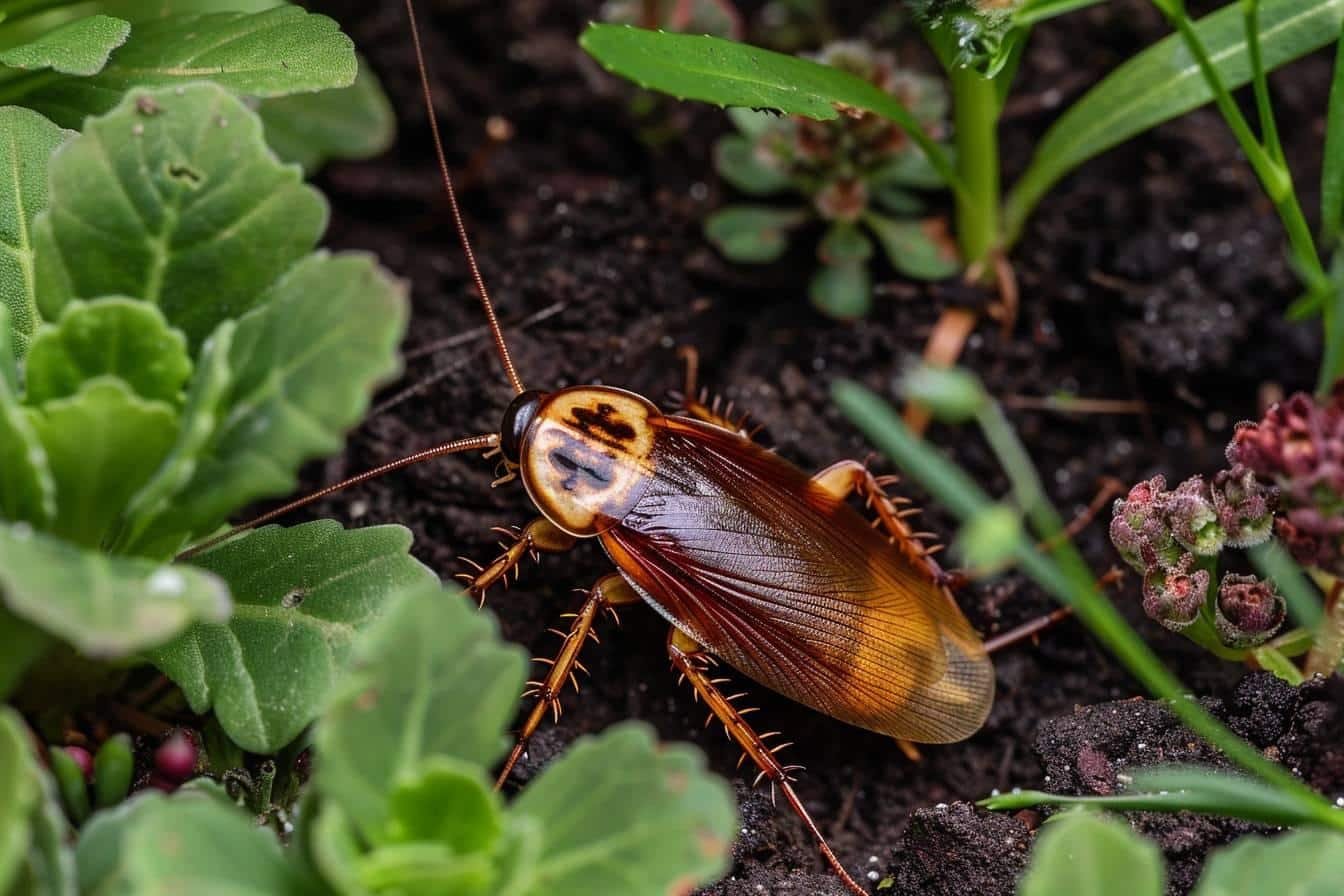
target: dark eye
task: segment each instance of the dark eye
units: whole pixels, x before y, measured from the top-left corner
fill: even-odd
[[[516,396],[505,411],[500,429],[500,447],[505,459],[515,464],[519,462],[521,445],[528,429],[536,417],[546,393],[534,390],[521,393]]]

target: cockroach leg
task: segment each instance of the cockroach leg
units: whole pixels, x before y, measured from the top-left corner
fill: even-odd
[[[684,361],[686,368],[682,392],[672,394],[676,412],[752,438],[762,427],[753,423],[749,412],[736,413],[731,401],[725,407],[718,396],[711,398],[705,390],[698,388],[699,353],[693,346],[681,346],[678,350],[678,356]]]
[[[507,582],[507,575],[516,569],[523,559],[530,554],[534,556],[539,552],[558,553],[571,550],[578,540],[543,517],[538,517],[520,531],[495,530],[513,539],[512,544],[500,544],[504,552],[488,565],[483,567],[469,560],[465,561],[476,569],[475,573],[460,573],[457,577],[466,583],[468,593],[482,605],[488,588],[500,580]]]
[[[773,791],[777,788],[814,838],[826,862],[850,891],[858,896],[867,896],[867,891],[860,887],[843,867],[792,787],[792,774],[799,766],[781,765],[775,753],[783,746],[771,748],[745,719],[743,713],[719,689],[708,671],[710,657],[696,642],[678,629],[673,627],[669,636],[667,647],[673,666],[692,686],[696,694],[723,724],[728,734],[760,770],[757,780],[770,779]]]
[[[601,613],[617,605],[641,602],[641,598],[619,574],[613,573],[603,577],[589,590],[582,606],[574,616],[568,633],[560,632],[564,642],[554,660],[538,659],[549,664],[549,672],[543,680],[530,681],[523,698],[536,697],[537,701],[519,732],[516,744],[506,760],[495,783],[495,790],[500,789],[525,751],[529,740],[546,716],[550,713],[557,721],[560,714],[559,696],[568,682],[578,691],[578,684],[574,669],[585,671],[578,659],[580,651],[589,638],[597,640],[592,628]]]
[[[952,580],[932,556],[942,547],[925,542],[932,537],[931,533],[916,532],[906,521],[920,512],[917,508],[901,505],[904,499],[890,497],[886,492],[886,486],[896,481],[896,477],[875,477],[862,462],[851,460],[842,460],[813,475],[812,482],[837,499],[844,500],[857,493],[875,514],[874,526],[879,526],[886,531],[894,547],[918,569],[927,569],[931,582],[946,590]]]

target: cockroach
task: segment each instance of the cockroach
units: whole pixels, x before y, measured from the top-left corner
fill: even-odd
[[[465,576],[467,592],[478,601],[531,554],[566,552],[585,539],[597,539],[617,569],[592,585],[544,679],[531,682],[524,696],[536,698],[495,784],[502,787],[546,715],[558,714],[560,693],[579,665],[579,653],[602,613],[624,605],[647,603],[671,624],[665,648],[672,664],[749,758],[800,818],[831,868],[854,894],[865,893],[839,862],[793,788],[795,766],[785,765],[708,671],[716,658],[776,692],[835,719],[908,742],[945,743],[962,740],[980,729],[994,700],[994,674],[989,651],[952,598],[951,581],[907,520],[917,511],[887,492],[895,477],[876,477],[860,462],[845,459],[812,476],[755,441],[742,425],[698,394],[694,354],[688,356],[685,388],[676,412],[665,413],[642,395],[608,386],[575,386],[548,392],[527,389],[514,365],[468,236],[444,152],[412,1],[405,2],[440,175],[453,220],[502,370],[514,393],[496,432],[460,438],[378,467],[300,498],[188,551],[188,555],[345,488],[432,458],[474,450],[501,459],[506,472],[494,485],[519,479],[540,515],[517,531],[501,555]],[[872,512],[871,521],[847,502],[856,494]],[[1018,640],[1011,632],[989,647]]]

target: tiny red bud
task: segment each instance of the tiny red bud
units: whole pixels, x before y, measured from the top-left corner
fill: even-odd
[[[191,777],[195,772],[199,751],[194,741],[184,731],[178,730],[173,732],[155,752],[154,761],[156,771],[174,781],[181,782]]]
[[[1148,616],[1173,631],[1180,631],[1194,622],[1206,600],[1210,579],[1208,571],[1203,569],[1193,569],[1194,557],[1187,553],[1175,565],[1166,568],[1155,567],[1145,575],[1143,583],[1143,609]]]
[[[80,746],[70,745],[62,748],[78,766],[87,782],[92,780],[94,767],[94,760],[91,752]]]
[[[1250,647],[1264,642],[1278,630],[1285,618],[1285,604],[1270,582],[1260,580],[1253,576],[1228,573],[1223,578],[1218,590],[1215,619],[1220,636],[1229,647]]]

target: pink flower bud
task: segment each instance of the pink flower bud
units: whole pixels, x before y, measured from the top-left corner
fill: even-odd
[[[1146,573],[1154,567],[1171,565],[1177,562],[1181,553],[1162,514],[1161,503],[1166,494],[1164,477],[1160,475],[1134,485],[1126,497],[1115,502],[1110,530],[1111,540],[1125,561],[1138,572]]]
[[[1285,618],[1285,604],[1270,582],[1260,580],[1253,576],[1228,573],[1224,576],[1219,586],[1216,606],[1215,621],[1220,637],[1230,647],[1251,647],[1264,642],[1278,630]]]
[[[1208,570],[1192,568],[1195,558],[1189,553],[1182,555],[1178,563],[1166,568],[1154,567],[1145,574],[1143,584],[1143,609],[1148,616],[1173,631],[1180,631],[1195,621],[1206,599],[1210,580]]]
[[[62,748],[78,766],[87,782],[92,780],[94,767],[93,755],[86,749],[80,746],[70,745]]]
[[[1238,548],[1247,548],[1261,543],[1267,539],[1272,531],[1274,518],[1273,513],[1277,500],[1275,489],[1260,484],[1255,475],[1248,467],[1238,465],[1215,475],[1211,489],[1212,502],[1221,528],[1225,534],[1227,546]]]
[[[1161,498],[1160,506],[1175,538],[1183,546],[1197,555],[1211,556],[1216,554],[1222,549],[1226,536],[1219,524],[1208,487],[1200,475],[1183,481],[1174,491]]]
[[[154,764],[157,772],[173,781],[182,782],[189,778],[195,773],[199,750],[193,738],[184,729],[177,729],[158,748],[154,755]]]

